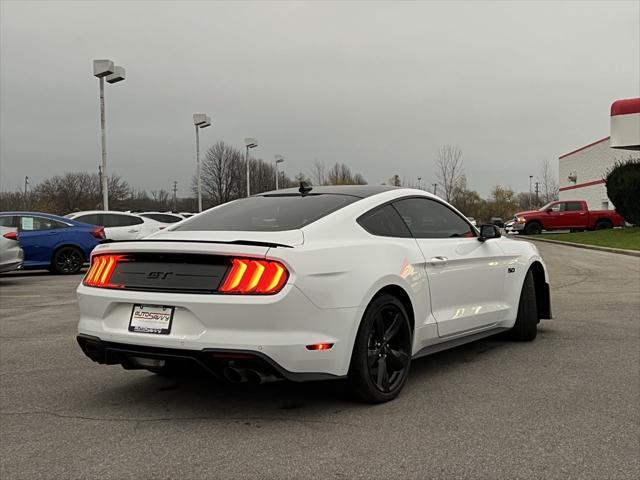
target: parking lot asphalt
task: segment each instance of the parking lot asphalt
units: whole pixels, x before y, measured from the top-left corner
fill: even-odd
[[[75,341],[78,310],[74,290],[81,276],[63,277],[28,272],[0,275],[0,475],[1,479],[74,478],[279,478],[478,478],[482,479],[553,478],[636,479],[640,477],[640,258],[538,243],[551,274],[554,320],[541,323],[537,340],[531,343],[512,343],[491,338],[415,361],[405,391],[394,402],[373,406],[351,402],[340,382],[281,383],[253,386],[220,384],[204,378],[169,380],[150,373],[94,364],[82,354]]]

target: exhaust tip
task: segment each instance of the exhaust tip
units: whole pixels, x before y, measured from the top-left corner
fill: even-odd
[[[223,374],[226,380],[230,382],[235,384],[239,383],[243,383],[247,381],[247,377],[244,370],[239,369],[232,367],[227,367],[223,370]]]

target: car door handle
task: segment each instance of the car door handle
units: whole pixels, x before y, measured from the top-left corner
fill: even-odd
[[[139,229],[132,229],[127,233],[135,233],[139,231]]]
[[[448,258],[443,256],[435,256],[437,257],[432,257],[430,260],[431,265],[435,266],[444,265],[448,262]]]

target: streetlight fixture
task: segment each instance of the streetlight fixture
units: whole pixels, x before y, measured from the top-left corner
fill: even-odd
[[[107,164],[106,135],[105,107],[104,92],[104,80],[111,84],[117,83],[121,81],[125,80],[125,69],[120,66],[115,66],[111,60],[105,59],[93,61],[93,75],[99,79],[100,103],[101,142],[102,150],[101,172],[102,171],[101,185],[103,201],[103,210],[108,210],[108,187]]]
[[[253,138],[245,138],[246,154],[245,158],[246,162],[246,173],[247,193],[247,197],[251,196],[250,195],[250,175],[249,154],[249,150],[258,146],[257,140]]]
[[[419,176],[417,177],[418,181],[418,189],[421,189],[421,181],[422,177]]]
[[[278,164],[284,162],[284,157],[281,155],[275,155],[275,165],[276,185],[276,190],[280,189],[279,188],[278,185]]]
[[[198,208],[198,212],[202,212],[202,193],[201,170],[200,156],[199,139],[199,129],[207,127],[211,125],[211,119],[208,115],[204,114],[193,114],[193,118],[195,130],[196,142],[196,148],[197,186]]]

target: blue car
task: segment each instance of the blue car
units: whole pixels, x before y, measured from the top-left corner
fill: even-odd
[[[88,261],[92,250],[99,242],[105,238],[103,227],[83,223],[55,215],[36,212],[0,212],[0,226],[18,228],[18,240],[24,252],[23,269],[40,269],[45,268],[54,273],[63,274],[74,274],[79,272],[84,263]]]

